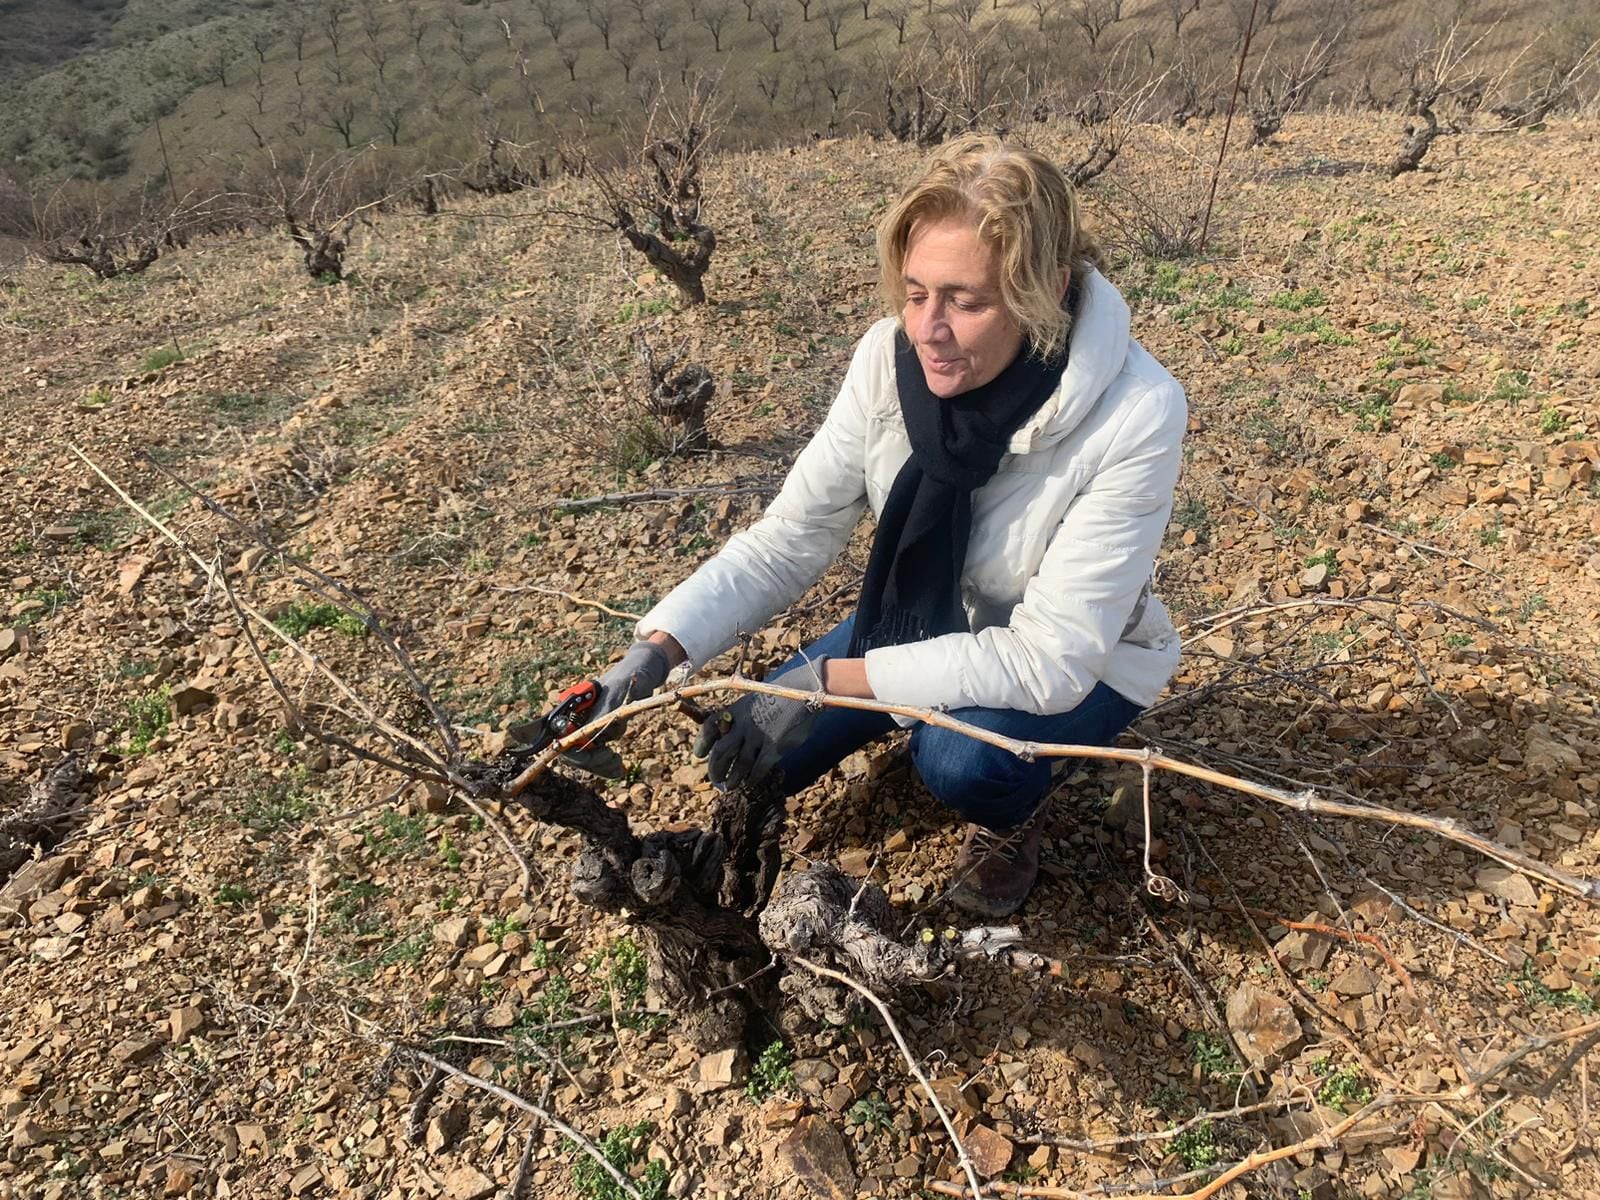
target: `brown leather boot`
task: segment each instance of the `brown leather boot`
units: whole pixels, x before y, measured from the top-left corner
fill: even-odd
[[[970,824],[955,869],[955,880],[948,894],[951,901],[963,911],[986,918],[1003,918],[1015,912],[1028,896],[1037,879],[1041,844],[1048,808],[1047,802],[1041,804],[1027,821],[1009,830],[993,830]]]

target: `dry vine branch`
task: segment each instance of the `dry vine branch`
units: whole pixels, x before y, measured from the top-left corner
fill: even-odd
[[[1327,1148],[1365,1119],[1400,1102],[1400,1097],[1386,1093],[1376,1098],[1356,1112],[1327,1128],[1290,1145],[1255,1153],[1223,1170],[1202,1187],[1181,1194],[1144,1192],[1126,1194],[1125,1200],[1209,1200],[1239,1178],[1263,1167],[1309,1150]],[[980,1193],[979,1200],[1000,1200],[1004,1197],[1027,1197],[1036,1200],[1080,1200],[1106,1194],[1101,1192],[1020,1184],[1004,1184],[991,1191]],[[958,1197],[967,1194],[944,1181],[933,1181],[925,1185],[938,1194]]]
[[[796,955],[791,961],[817,975],[847,985],[873,1005],[893,1037],[908,1067],[927,1096],[944,1126],[958,1157],[959,1162],[967,1178],[974,1200],[982,1200],[983,1188],[969,1157],[949,1115],[914,1056],[885,1002],[864,985],[847,975]],[[962,1195],[960,1190],[949,1194]]]
[[[468,1086],[485,1092],[547,1123],[569,1139],[604,1169],[618,1187],[633,1200],[643,1199],[629,1178],[622,1174],[590,1139],[544,1107],[490,1081],[472,1074],[422,1050],[391,1040],[391,1048],[411,1055],[435,1069],[460,1080]]]
[[[1147,750],[1022,741],[988,731],[932,709],[809,692],[738,677],[727,677],[681,687],[619,708],[604,718],[607,725],[643,712],[720,692],[758,693],[817,704],[908,717],[936,727],[954,731],[1012,753],[1028,762],[1041,758],[1077,758],[1143,764],[1260,798],[1299,812],[1350,818],[1418,829],[1468,847],[1507,866],[1588,900],[1600,899],[1600,880],[1584,879],[1480,836],[1450,818],[1436,818],[1377,806],[1324,799],[1308,788],[1296,794]],[[518,795],[547,771],[561,754],[594,736],[595,729],[586,727],[555,742],[505,787],[505,795]]]
[[[324,600],[357,605],[365,628],[375,636],[403,673],[408,683],[425,706],[435,727],[440,732],[448,757],[459,757],[460,747],[451,722],[418,672],[411,657],[381,621],[374,606],[359,592],[284,550],[227,508],[160,463],[152,455],[144,454],[140,458],[162,475],[180,486],[208,510],[248,536],[259,547],[308,576],[314,582],[304,585]]]
[[[777,491],[780,481],[772,477],[740,477],[726,483],[676,488],[657,489],[583,497],[561,497],[544,503],[541,507],[545,509],[558,509],[574,512],[599,507],[640,503],[658,503],[705,495],[727,496],[752,494],[769,495]]]
[[[278,641],[332,685],[354,705],[362,719],[391,742],[398,758],[387,758],[328,731],[314,728],[313,734],[361,758],[413,778],[431,779],[442,784],[471,792],[470,783],[423,742],[384,719],[318,655],[310,651],[251,604],[234,598],[238,613],[270,632]],[[132,510],[188,556],[215,588],[232,597],[224,572],[198,554],[160,520],[148,512],[75,444],[69,448]],[[296,712],[300,709],[266,661],[252,635],[250,640],[281,698]]]

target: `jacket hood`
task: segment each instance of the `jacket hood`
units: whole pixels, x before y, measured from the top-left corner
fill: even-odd
[[[1117,288],[1099,272],[1091,268],[1083,280],[1079,309],[1070,331],[1068,361],[1058,387],[1033,416],[1014,434],[1008,447],[1011,453],[1024,454],[1046,448],[1066,437],[1084,419],[1123,369],[1129,352],[1131,323],[1130,310]]]

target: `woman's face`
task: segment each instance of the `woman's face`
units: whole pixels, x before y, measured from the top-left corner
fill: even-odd
[[[960,217],[933,222],[918,222],[911,230],[903,266],[906,300],[902,315],[907,336],[918,355],[930,391],[941,398],[954,396],[989,383],[1017,358],[1025,336],[1002,303],[997,254],[979,238],[974,224]]]

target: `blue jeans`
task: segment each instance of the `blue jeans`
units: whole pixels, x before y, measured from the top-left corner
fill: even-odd
[[[1007,829],[1026,820],[1050,789],[1051,759],[1026,762],[1007,751],[952,731],[919,723],[913,727],[910,748],[913,764],[931,795],[972,823],[995,829]],[[1101,682],[1070,712],[1048,715],[975,707],[951,710],[950,717],[1014,739],[1086,745],[1110,745],[1143,709]],[[822,709],[808,738],[779,761],[786,795],[804,789],[855,751],[899,728],[887,714],[829,707]],[[854,618],[848,619],[806,648],[780,670],[823,655],[841,657],[847,654]]]

